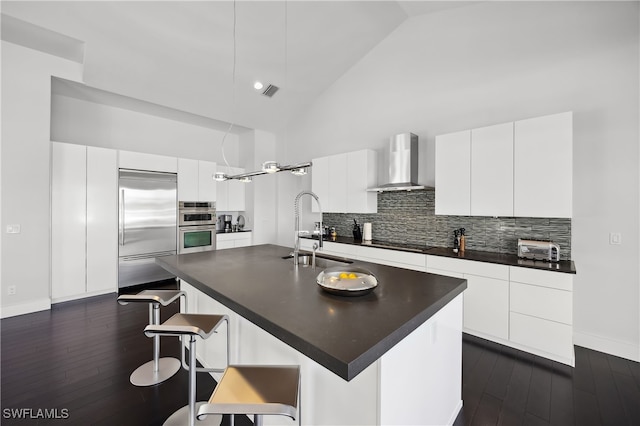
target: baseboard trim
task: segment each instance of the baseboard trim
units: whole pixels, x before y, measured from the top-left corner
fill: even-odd
[[[640,362],[640,344],[636,345],[628,342],[624,342],[587,333],[577,332],[574,330],[573,336],[574,344],[583,347],[612,355],[637,362]]]
[[[50,303],[54,304],[87,298],[113,293],[117,293],[117,289],[105,289],[103,290],[83,293],[71,296],[68,296],[52,299]]]
[[[37,300],[26,303],[0,307],[0,318],[7,318],[46,310],[49,310],[51,307],[51,303],[52,303],[50,298],[45,298]]]

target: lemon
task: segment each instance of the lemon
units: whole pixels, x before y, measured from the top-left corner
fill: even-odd
[[[340,279],[346,279],[350,276],[347,273],[343,272],[344,273],[340,273],[339,276]]]
[[[349,279],[356,279],[357,277],[354,273],[350,273],[348,276]]]

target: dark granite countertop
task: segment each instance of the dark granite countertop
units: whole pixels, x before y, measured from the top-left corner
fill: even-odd
[[[155,260],[158,264],[344,379],[350,380],[379,358],[392,347],[431,317],[466,288],[466,280],[358,261],[354,261],[353,265],[368,269],[377,277],[379,285],[373,292],[363,296],[349,297],[332,295],[322,291],[315,281],[318,273],[324,268],[322,259],[318,259],[318,266],[315,270],[310,267],[294,267],[292,260],[281,258],[291,253],[291,248],[273,245],[261,245],[248,247],[162,257]]]
[[[439,256],[485,262],[511,266],[515,266],[573,274],[576,273],[575,263],[570,260],[565,260],[558,262],[553,262],[537,261],[521,259],[516,255],[510,254],[504,254],[474,250],[467,250],[463,253],[454,253],[452,248],[423,246],[408,244],[386,242],[377,240],[373,240],[370,242],[358,242],[350,237],[339,236],[334,240],[330,238],[324,241],[346,244],[402,251],[404,251]],[[303,238],[312,238],[304,236]]]
[[[244,230],[233,231],[227,232],[223,230],[218,230],[217,229],[216,234],[235,234],[247,232],[252,232],[252,230],[248,229],[242,229]]]

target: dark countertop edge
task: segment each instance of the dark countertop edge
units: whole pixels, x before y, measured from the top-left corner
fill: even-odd
[[[226,232],[223,230],[217,230],[216,232],[216,236],[217,235],[236,234],[250,232],[252,232],[252,230],[243,230],[232,232]]]
[[[452,248],[442,247],[421,247],[417,245],[392,243],[374,240],[370,243],[357,242],[352,238],[339,236],[336,240],[326,239],[324,241],[329,242],[367,247],[400,251],[467,260],[512,266],[563,273],[576,274],[575,264],[573,260],[563,260],[557,263],[551,262],[529,260],[517,258],[517,255],[496,253],[476,250],[467,250],[463,253],[454,253]],[[314,239],[318,239],[308,236],[303,236],[300,238]]]
[[[376,361],[385,353],[434,315],[443,307],[464,291],[467,287],[467,280],[463,278],[461,284],[410,320],[384,338],[377,344],[348,364],[328,354],[321,349],[310,344],[294,334],[289,332],[241,305],[225,297],[208,286],[180,270],[164,262],[162,258],[156,258],[156,263],[235,312],[291,347],[344,379],[349,381]],[[359,263],[367,264],[369,262],[353,261]],[[323,362],[317,361],[322,358]]]

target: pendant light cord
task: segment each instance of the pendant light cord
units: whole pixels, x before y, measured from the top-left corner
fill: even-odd
[[[227,137],[234,125],[233,120],[235,116],[236,92],[236,52],[237,50],[236,45],[237,41],[236,34],[237,17],[236,8],[236,0],[233,0],[233,53],[232,76],[232,106],[231,104],[232,112],[232,121],[223,136],[221,146],[222,156],[225,163],[227,167],[230,167],[225,154],[224,148],[225,142]]]

